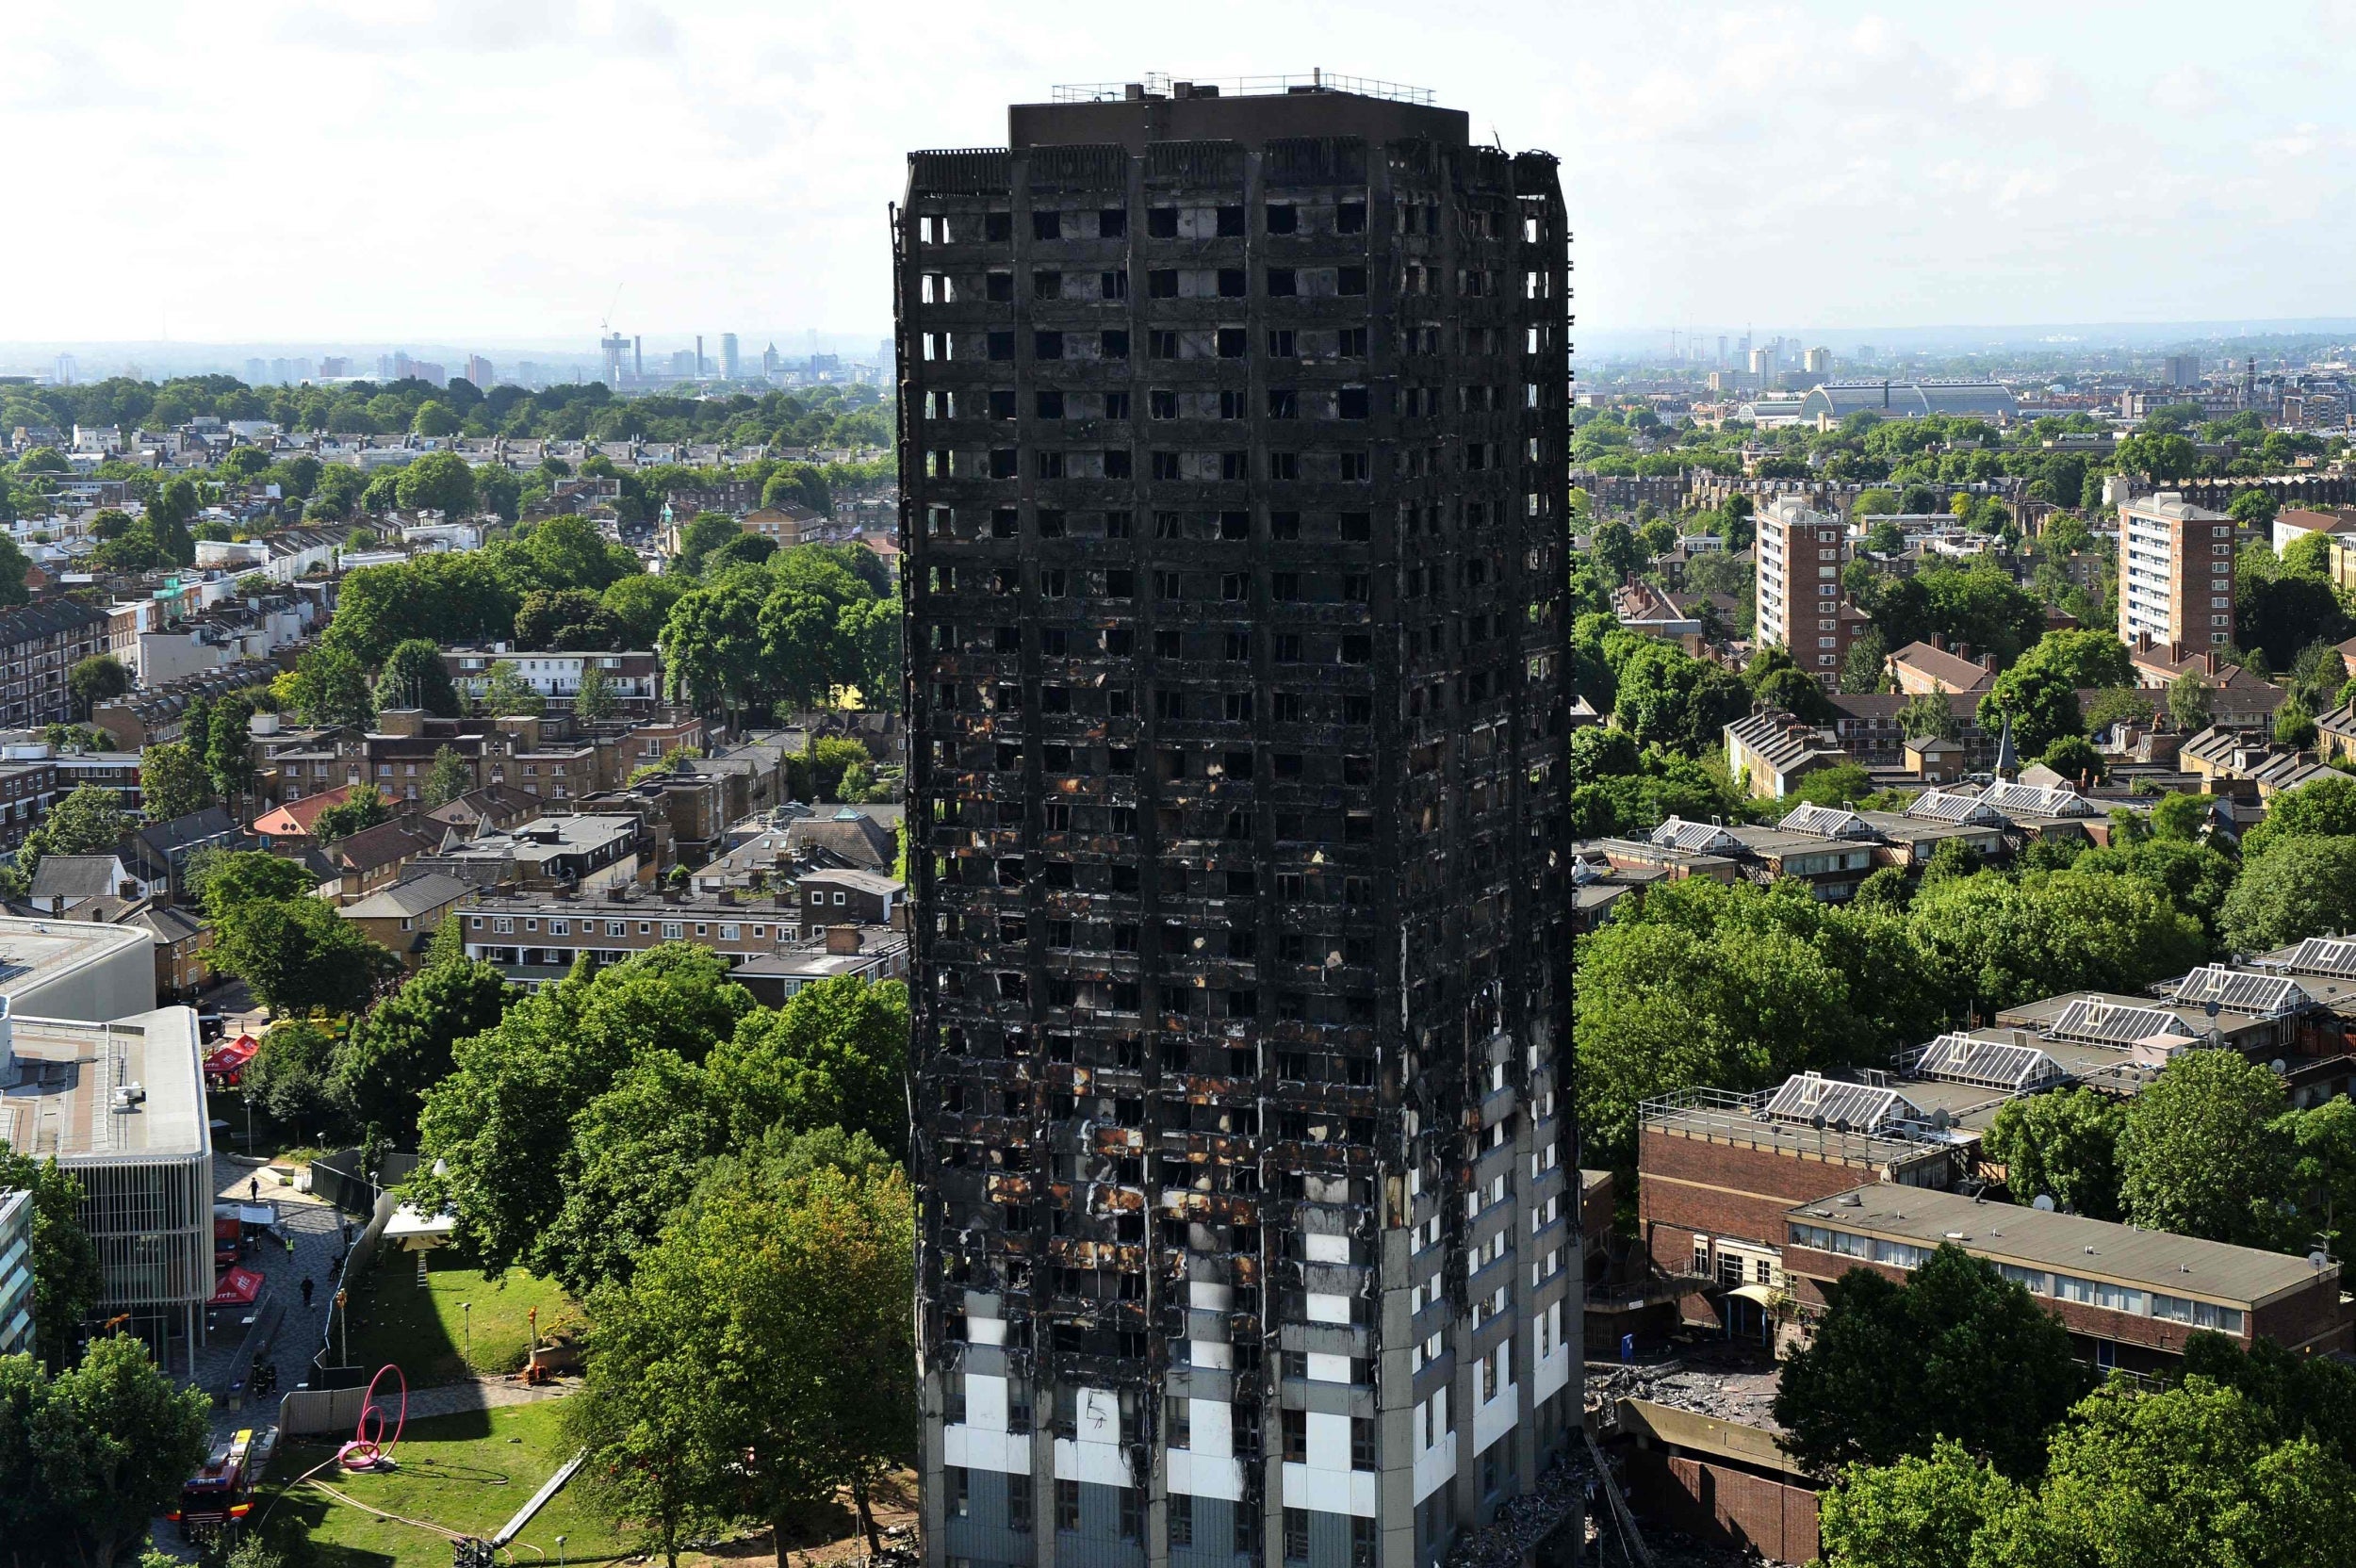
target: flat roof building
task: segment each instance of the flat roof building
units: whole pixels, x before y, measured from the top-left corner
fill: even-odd
[[[2340,1265],[2019,1205],[1988,1202],[1954,1192],[1877,1184],[1863,1186],[1790,1210],[1781,1258],[1804,1319],[1824,1307],[1824,1285],[1860,1266],[1900,1281],[1946,1243],[1994,1264],[2061,1320],[2098,1365],[2148,1369],[2182,1354],[2186,1337],[2198,1329],[2221,1332],[2247,1344],[2261,1334],[2298,1353],[2347,1350],[2350,1342],[2350,1319],[2340,1299]]]
[[[2235,644],[2235,526],[2229,514],[2190,504],[2180,492],[2164,491],[2119,504],[2120,544],[2119,554],[2119,635],[2132,645],[2141,634],[2157,643],[2204,648]]]
[[[1840,422],[1854,414],[1870,413],[1886,419],[1910,418],[1934,415],[1981,417],[2006,422],[2017,416],[2020,408],[2012,391],[2002,384],[1983,381],[1895,381],[1886,380],[1828,382],[1808,392],[1797,414],[1802,423]]]
[[[174,1345],[189,1354],[203,1341],[202,1305],[213,1290],[211,1143],[204,1095],[197,1015],[187,1007],[167,1007],[99,1022],[21,1016],[0,1007],[0,1141],[36,1158],[54,1158],[85,1185],[81,1217],[96,1247],[102,1274],[98,1316],[124,1316],[168,1366]],[[146,931],[122,931],[136,943],[139,966],[152,988],[153,968]]]
[[[105,1020],[147,1012],[156,1005],[151,935],[146,930],[93,922],[0,916],[0,994],[19,1015]]]

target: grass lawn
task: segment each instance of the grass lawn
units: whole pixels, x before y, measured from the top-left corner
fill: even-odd
[[[320,1479],[371,1508],[486,1539],[521,1507],[572,1452],[560,1436],[561,1399],[410,1422],[394,1454],[399,1468],[390,1474],[322,1474]],[[449,1568],[452,1546],[444,1535],[367,1513],[306,1485],[280,1492],[263,1533],[274,1545],[290,1546],[294,1537],[307,1536],[315,1568]],[[630,1555],[630,1546],[569,1488],[548,1503],[514,1543],[515,1561],[531,1564],[558,1562],[557,1534],[566,1537],[562,1555],[566,1562],[606,1563]],[[331,1457],[334,1443],[298,1438],[281,1447],[272,1477],[278,1488]]]
[[[479,1267],[447,1248],[423,1254],[429,1263],[424,1289],[417,1283],[417,1255],[384,1250],[353,1290],[349,1356],[352,1364],[372,1370],[387,1363],[398,1365],[411,1387],[426,1387],[480,1374],[498,1375],[520,1370],[525,1362],[530,1334],[529,1310],[536,1307],[543,1340],[559,1328],[581,1326],[581,1313],[559,1286],[516,1267],[499,1280],[485,1281]]]

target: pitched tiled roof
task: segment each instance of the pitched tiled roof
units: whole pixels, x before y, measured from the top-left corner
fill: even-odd
[[[1910,666],[1953,691],[1966,693],[1980,691],[1994,683],[1996,673],[1953,652],[1918,640],[1890,655],[1892,662]]]

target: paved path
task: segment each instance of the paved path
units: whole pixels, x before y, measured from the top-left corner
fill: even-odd
[[[214,1161],[217,1197],[227,1200],[271,1202],[277,1207],[281,1235],[293,1239],[291,1252],[282,1238],[264,1235],[238,1263],[266,1276],[265,1298],[275,1297],[286,1310],[271,1349],[282,1393],[306,1380],[312,1360],[320,1347],[333,1298],[335,1260],[343,1252],[346,1217],[327,1203],[262,1174],[258,1162],[217,1152]],[[211,1314],[206,1344],[196,1351],[195,1382],[217,1396],[231,1380],[248,1372],[236,1364],[246,1332],[241,1310],[221,1309]],[[212,1426],[217,1440],[254,1422],[259,1413],[251,1401],[236,1413],[218,1403]],[[299,1285],[305,1277],[314,1282],[313,1301],[305,1307]],[[264,1402],[273,1411],[275,1398]]]

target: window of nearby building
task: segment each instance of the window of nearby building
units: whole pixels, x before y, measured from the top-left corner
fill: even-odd
[[[662,925],[662,936],[664,940],[681,939],[683,934],[683,923],[679,922],[663,922]]]

